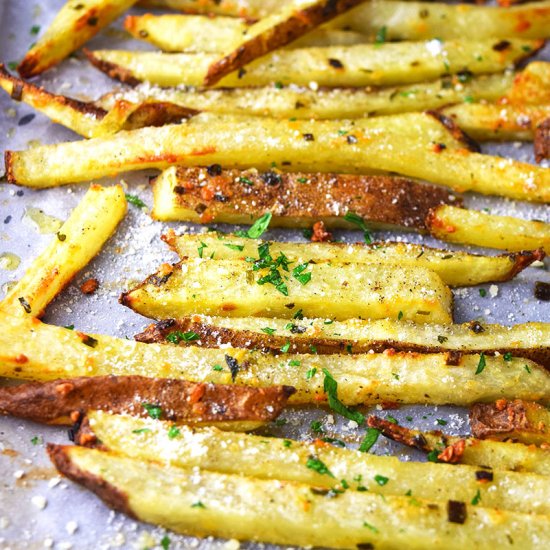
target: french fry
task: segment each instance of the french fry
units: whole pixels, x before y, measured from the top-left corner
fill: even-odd
[[[420,501],[407,496],[388,496],[384,498],[368,492],[346,491],[335,498],[327,498],[327,491],[319,491],[310,485],[269,480],[163,466],[85,447],[49,445],[48,450],[51,459],[59,472],[94,492],[109,505],[133,518],[158,524],[184,534],[216,536],[304,546],[351,548],[376,545],[380,550],[402,547],[414,549],[481,547],[487,544],[504,546],[512,536],[517,547],[527,548],[550,545],[547,516],[524,514],[476,506],[455,501]]]
[[[188,15],[161,15],[145,14],[140,16],[134,15],[127,16],[124,23],[125,28],[134,38],[146,41],[167,52],[201,52],[206,53],[221,52],[237,40],[242,39],[250,27],[249,23],[240,19],[229,17],[217,18]],[[368,43],[370,39],[365,35],[354,31],[324,28],[318,28],[285,46],[289,48],[304,47],[319,47],[352,45]]]
[[[542,121],[550,116],[550,105],[520,105],[514,104],[508,105],[477,103],[464,103],[440,110],[444,115],[450,117],[460,128],[477,141],[533,141],[536,128]]]
[[[21,76],[28,78],[38,75],[61,61],[98,33],[101,29],[109,24],[134,4],[136,0],[68,0],[60,10],[47,30],[29,50],[17,68]]]
[[[546,105],[550,103],[550,62],[536,61],[528,64],[524,70],[516,74],[512,88],[506,95],[506,101],[513,104]]]
[[[249,168],[252,158],[258,170],[270,170],[274,163],[287,171],[367,173],[378,170],[391,171],[437,183],[459,191],[469,190],[519,199],[545,202],[550,200],[550,170],[511,160],[469,152],[459,146],[464,136],[456,137],[456,128],[451,121],[453,133],[445,129],[441,123],[428,114],[408,113],[394,116],[350,121],[295,121],[201,114],[181,124],[123,132],[111,137],[37,147],[24,152],[5,151],[7,181],[34,187],[47,187],[111,175],[116,172],[150,168],[165,168],[172,165],[197,166],[219,163],[229,168]],[[79,163],[66,163],[66,158],[79,158]],[[339,154],[333,155],[337,147]]]
[[[463,71],[475,74],[500,72],[534,54],[543,46],[544,41],[513,39],[503,41],[493,40],[438,42],[435,50],[432,42],[406,42],[318,48],[306,48],[282,50],[269,54],[247,65],[246,73],[239,76],[232,73],[219,81],[216,87],[265,86],[275,82],[308,86],[313,81],[319,86],[335,87],[387,86],[420,82]],[[85,51],[89,61],[100,70],[112,77],[130,84],[146,81],[161,86],[201,86],[211,64],[218,59],[217,54],[201,54],[142,52],[115,50]]]
[[[233,317],[253,316],[290,318],[299,310],[312,317],[323,317],[339,320],[354,318],[397,318],[419,322],[452,323],[452,294],[437,274],[425,268],[377,264],[339,264],[306,262],[301,264],[291,263],[283,255],[271,257],[266,246],[263,251],[259,249],[257,261],[198,259],[180,262],[171,266],[166,264],[142,283],[121,295],[119,302],[145,316],[158,319],[176,318],[195,313]]]
[[[338,383],[338,398],[346,405],[388,403],[453,404],[467,406],[477,402],[491,402],[503,398],[550,402],[550,374],[542,367],[524,358],[513,358],[509,362],[500,357],[484,357],[485,369],[478,375],[480,357],[476,355],[463,356],[457,361],[444,354],[426,354],[408,353],[382,354],[304,355],[288,354],[278,357],[260,352],[229,348],[215,349],[143,343],[101,335],[93,335],[44,324],[36,319],[3,314],[0,335],[0,377],[44,381],[85,376],[124,375],[138,375],[156,378],[174,378],[203,383],[233,384],[264,388],[276,385],[291,385],[297,390],[288,403],[318,405],[325,402],[324,379],[326,369]],[[181,339],[176,333],[170,340]],[[196,338],[191,334],[181,338]]]
[[[195,0],[140,0],[140,5],[147,7],[159,7],[166,8],[193,14],[200,14],[211,15],[215,14],[236,17],[240,17],[252,20],[267,16],[282,5],[288,3],[289,0],[239,0],[239,3],[232,0],[202,0],[198,2]]]
[[[550,158],[550,118],[547,118],[538,125],[535,130],[535,155],[536,161],[540,163],[544,159]]]
[[[550,475],[550,451],[532,445],[528,446],[521,443],[516,443],[477,439],[470,437],[449,436],[438,432],[422,432],[404,427],[371,415],[368,420],[369,426],[378,429],[385,436],[393,440],[429,453],[435,453],[448,461],[452,457],[452,463],[466,464],[491,468],[495,470],[508,470],[518,472],[530,472],[546,476]],[[453,450],[452,456],[442,454],[448,447]]]
[[[41,383],[32,382],[14,386],[0,387],[0,413],[48,424],[73,424],[90,410],[107,410],[114,413],[126,413],[137,416],[161,418],[183,423],[233,426],[242,429],[254,429],[274,419],[280,414],[293,390],[290,386],[278,386],[257,389],[240,386],[195,383],[182,380],[163,378],[152,378],[131,376],[106,376],[63,379]]]
[[[125,195],[121,186],[104,187],[94,184],[61,227],[49,245],[33,262],[25,274],[9,292],[0,304],[0,312],[38,317],[42,315],[46,307],[84,266],[99,252],[125,215],[127,206]]]
[[[496,256],[484,256],[458,251],[451,252],[447,250],[436,249],[421,245],[386,241],[372,244],[360,243],[302,243],[270,242],[270,251],[276,256],[282,253],[290,260],[299,263],[312,260],[316,262],[329,261],[335,264],[350,262],[359,263],[396,263],[402,266],[421,266],[436,272],[447,285],[454,286],[467,286],[509,280],[533,262],[544,258],[544,254],[541,250]],[[254,256],[263,241],[252,240],[232,234],[214,233],[177,235],[172,229],[161,237],[182,259],[199,257],[201,249],[204,258],[209,258],[213,253],[215,260],[230,259],[235,260]]]
[[[529,221],[507,216],[499,216],[477,211],[447,206],[442,206],[434,209],[426,221],[430,234],[447,242],[472,244],[478,246],[513,251],[537,248],[550,249],[550,224],[540,221]]]
[[[194,428],[182,426],[175,437],[168,436],[172,423],[92,411],[75,437],[76,442],[82,441],[86,445],[99,441],[102,449],[136,459],[161,463],[171,467],[196,468],[223,473],[301,483],[321,487],[341,489],[341,479],[352,490],[366,491],[385,496],[410,494],[417,498],[434,501],[447,499],[468,502],[479,492],[479,502],[484,506],[526,513],[550,514],[550,479],[533,474],[496,471],[493,479],[482,482],[475,478],[488,473],[473,466],[410,462],[402,462],[397,457],[378,456],[326,445],[289,440],[275,438],[222,432],[214,428]],[[328,469],[334,477],[311,470],[306,466],[311,456],[316,456]],[[381,486],[375,481],[378,475],[391,481]]]
[[[550,411],[537,403],[527,402],[517,399],[512,401],[500,400],[494,403],[476,404],[470,409],[470,424],[473,436],[482,439],[495,439],[499,440],[508,439],[526,444],[545,445],[550,446]]]
[[[212,86],[231,73],[240,69],[252,61],[284,46],[305,34],[309,31],[360,4],[365,0],[290,0],[289,5],[284,4],[272,13],[247,28],[243,34],[225,48],[221,58],[216,59],[209,64],[204,80],[205,86]]]
[[[373,0],[363,4],[352,11],[337,18],[330,25],[359,31],[373,37],[381,28],[385,27],[385,40],[416,40],[431,39],[450,40],[454,39],[477,40],[481,35],[485,38],[548,38],[550,25],[550,5],[549,1],[535,2],[511,8],[500,8],[462,4],[456,5],[434,2],[421,2]]]
[[[319,354],[340,353],[366,353],[370,351],[381,353],[387,350],[409,351],[423,353],[440,353],[502,355],[505,360],[515,356],[528,358],[550,370],[550,324],[540,323],[519,324],[511,327],[496,325],[485,325],[477,322],[454,325],[417,324],[389,319],[370,321],[355,319],[341,322],[324,319],[301,319],[290,322],[284,319],[245,317],[241,318],[194,316],[168,321],[164,320],[151,325],[135,337],[139,342],[163,343],[172,332],[197,334],[201,345],[205,347],[217,347],[228,345],[237,348],[253,349],[276,353],[288,342],[290,353],[309,353],[313,346]],[[181,339],[179,346],[194,344]]]
[[[163,172],[153,184],[154,203],[152,214],[153,218],[165,221],[189,221],[203,223],[215,222],[219,223],[250,224],[267,211],[272,213],[270,225],[274,227],[310,227],[317,221],[322,220],[326,226],[350,228],[355,227],[344,219],[344,215],[349,212],[357,215],[371,227],[390,227],[394,226],[426,231],[425,219],[431,209],[443,204],[461,206],[463,201],[444,189],[390,176],[358,176],[342,174],[304,173],[282,173],[272,170],[261,172],[257,170],[228,170],[209,168],[195,168],[171,167]]]
[[[480,38],[479,27],[483,28],[483,38],[510,38],[533,39],[549,37],[550,5],[549,1],[533,3],[509,9],[497,9],[490,7],[455,5],[431,2],[422,2],[371,0],[340,16],[330,23],[305,35],[289,45],[294,48],[299,44],[303,47],[336,45],[339,35],[332,33],[342,28],[360,43],[374,40],[379,33],[379,41],[436,39],[441,40],[476,40]],[[174,52],[194,51],[199,52],[225,52],[234,44],[239,42],[250,33],[251,24],[233,17],[208,17],[193,15],[160,15],[146,14],[141,16],[128,16],[125,21],[125,27],[135,38],[145,40],[165,51]],[[292,3],[286,2],[276,8],[280,9],[292,10]],[[326,43],[319,43],[318,38],[324,32],[327,39]],[[273,12],[260,22],[265,25],[268,19],[274,16]]]
[[[33,84],[17,78],[9,74],[4,65],[0,63],[0,87],[10,95],[14,100],[23,102],[49,117],[52,121],[61,124],[66,127],[85,137],[92,137],[96,129],[101,123],[107,112],[103,109],[90,103],[51,93]]]
[[[112,109],[117,100],[126,99],[130,101],[166,102],[197,110],[223,114],[246,114],[278,118],[321,119],[344,119],[397,114],[403,112],[420,111],[439,108],[466,100],[481,101],[479,100],[496,101],[510,90],[514,79],[514,73],[508,71],[492,75],[476,75],[462,82],[455,76],[447,76],[432,82],[403,86],[368,89],[362,88],[344,88],[312,90],[308,88],[280,87],[273,86],[265,87],[203,90],[153,87],[148,84],[138,86],[129,91],[122,90],[102,96],[96,103],[104,109]]]

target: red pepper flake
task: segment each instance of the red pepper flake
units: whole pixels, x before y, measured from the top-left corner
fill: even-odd
[[[332,234],[326,230],[325,225],[323,221],[318,221],[313,225],[312,229],[311,242],[331,242],[333,238]]]
[[[94,294],[97,290],[99,286],[99,281],[95,278],[91,278],[87,280],[80,286],[80,288],[81,292],[88,295]]]

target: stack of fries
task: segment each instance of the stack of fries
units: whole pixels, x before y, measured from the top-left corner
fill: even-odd
[[[495,7],[384,0],[202,0],[147,0],[139,4],[179,10],[179,14],[126,16],[125,30],[162,51],[84,50],[91,64],[126,85],[90,103],[51,93],[26,80],[52,68],[135,4],[136,0],[69,0],[18,66],[20,79],[0,65],[0,88],[86,139],[4,153],[8,183],[40,189],[149,168],[163,170],[153,181],[153,219],[167,222],[224,223],[250,226],[230,233],[179,234],[171,229],[162,238],[181,261],[160,266],[156,272],[120,296],[119,303],[154,321],[131,341],[45,324],[39,320],[52,300],[101,249],[127,213],[123,187],[92,185],[50,244],[0,303],[0,376],[21,383],[0,386],[0,413],[44,423],[72,425],[75,446],[48,445],[49,456],[59,471],[129,516],[182,533],[303,546],[346,548],[488,548],[495,545],[534,548],[550,547],[550,323],[531,322],[508,327],[476,321],[453,324],[453,288],[510,280],[550,251],[550,223],[468,210],[459,194],[466,191],[546,204],[550,203],[550,170],[542,163],[550,149],[550,62],[525,60],[537,54],[550,34],[550,1]],[[290,404],[329,408],[366,431],[357,451],[330,437],[306,442],[245,433],[266,426]],[[471,437],[413,430],[364,412],[364,406],[455,405],[469,408]],[[409,229],[444,241],[506,251],[497,256],[372,239],[372,229]],[[481,153],[478,141],[533,141],[539,166]],[[405,462],[368,453],[380,435],[425,452],[428,462]],[[306,229],[314,242],[277,242],[260,238],[272,227]],[[362,243],[331,242],[331,229],[360,229]]]

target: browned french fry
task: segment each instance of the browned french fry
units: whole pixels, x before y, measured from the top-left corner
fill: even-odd
[[[276,418],[280,413],[295,390],[289,386],[277,386],[258,388],[207,383],[197,383],[178,379],[131,376],[102,376],[61,379],[43,383],[31,382],[15,386],[0,387],[0,413],[43,423],[72,424],[90,410],[106,410],[116,413],[126,413],[143,417],[149,416],[179,422],[198,424],[228,422],[244,423],[252,428]]]
[[[535,155],[536,161],[540,163],[544,159],[550,158],[550,118],[547,118],[536,127],[535,132],[534,146],[535,150]]]
[[[512,401],[501,399],[494,403],[474,404],[470,411],[470,424],[473,436],[482,439],[512,440],[530,444],[550,444],[550,413],[548,409],[536,403],[517,399]]]

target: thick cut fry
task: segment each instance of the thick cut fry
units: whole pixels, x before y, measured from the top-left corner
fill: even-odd
[[[386,241],[372,244],[360,243],[296,243],[270,242],[271,254],[277,256],[282,252],[289,260],[299,263],[306,261],[330,261],[335,264],[351,262],[358,263],[396,263],[402,266],[421,266],[436,272],[447,285],[454,286],[467,286],[509,280],[533,262],[545,258],[542,250],[493,256],[482,256],[459,251],[451,251],[431,248],[427,246]],[[215,259],[242,259],[256,255],[258,248],[264,242],[245,238],[232,234],[214,233],[177,235],[172,229],[161,237],[182,259],[200,257],[201,249],[203,257],[208,258],[213,254]]]
[[[536,403],[522,401],[518,399],[507,402],[503,399],[493,403],[474,405],[470,411],[470,425],[474,436],[481,439],[509,439],[527,444],[546,445],[550,444],[550,413],[548,409]]]
[[[536,161],[540,163],[544,159],[550,159],[550,118],[547,118],[539,124],[535,130],[535,155]]]
[[[510,105],[488,104],[483,103],[473,104],[465,103],[442,109],[441,112],[455,121],[458,126],[470,136],[479,141],[533,141],[536,127],[546,118],[550,116],[550,105],[543,105],[539,106],[514,104]]]
[[[276,82],[308,86],[313,81],[320,86],[387,86],[419,82],[467,70],[473,74],[500,72],[534,54],[543,46],[543,41],[512,39],[508,41],[493,40],[467,41],[451,41],[439,44],[434,51],[433,42],[409,42],[317,48],[303,48],[277,51],[247,65],[246,73],[240,75],[230,74],[219,81],[215,86],[222,87],[263,86]],[[217,60],[217,54],[177,54],[112,50],[86,51],[91,63],[110,76],[130,84],[146,81],[162,86],[201,86],[211,63]]]
[[[491,402],[503,398],[550,402],[550,373],[527,359],[517,358],[507,361],[500,357],[486,357],[483,371],[476,375],[480,359],[477,355],[463,356],[457,361],[445,354],[414,354],[404,353],[386,354],[302,355],[288,354],[278,357],[260,352],[229,348],[217,349],[141,343],[107,336],[94,335],[95,347],[84,344],[90,337],[82,333],[43,324],[35,319],[3,315],[0,336],[0,376],[41,381],[84,376],[123,375],[138,375],[156,378],[179,378],[191,381],[269,387],[275,385],[292,385],[297,391],[288,402],[321,404],[325,399],[323,369],[327,369],[338,382],[338,397],[346,405],[389,403],[417,403],[470,405],[476,402]],[[175,334],[172,339],[179,339],[181,335]],[[194,338],[192,334],[181,338]]]
[[[518,472],[530,472],[548,476],[550,472],[550,450],[539,448],[533,445],[528,446],[521,443],[516,443],[476,439],[471,437],[448,436],[438,431],[434,432],[422,432],[404,427],[371,415],[368,420],[368,425],[381,431],[383,435],[393,440],[429,453],[437,451],[438,455],[452,463],[468,464],[498,470],[508,470]],[[452,454],[448,451],[444,454],[445,449],[452,449]]]
[[[140,85],[131,90],[121,90],[102,97],[96,104],[105,109],[112,109],[120,99],[135,102],[164,102],[198,110],[222,114],[243,114],[280,118],[319,119],[340,119],[397,114],[403,112],[420,111],[439,108],[466,100],[481,101],[496,101],[510,90],[515,74],[509,71],[500,74],[475,76],[463,83],[455,76],[450,76],[428,83],[380,89],[344,88],[312,90],[308,88],[282,87],[270,87],[203,90],[153,87],[149,85]]]
[[[46,187],[111,175],[119,171],[149,168],[165,168],[171,165],[197,166],[218,163],[227,167],[249,168],[252,158],[258,170],[270,170],[275,163],[286,171],[369,173],[377,170],[391,171],[445,185],[460,191],[470,190],[509,197],[543,202],[550,200],[550,170],[506,159],[473,153],[457,147],[463,141],[451,120],[451,130],[446,130],[440,122],[428,114],[410,113],[350,121],[287,121],[206,114],[199,115],[181,124],[123,132],[112,137],[37,147],[24,152],[6,151],[5,158],[8,181],[35,187]],[[66,164],[66,158],[80,158],[78,163]]]
[[[354,318],[401,318],[418,322],[452,323],[452,294],[437,274],[423,267],[401,267],[397,265],[366,264],[296,263],[260,251],[257,261],[196,259],[181,262],[172,266],[166,265],[135,288],[121,295],[120,302],[145,316],[159,319],[176,318],[195,313],[233,317],[256,316],[290,318],[299,310],[312,317],[324,317],[339,320]]]
[[[141,16],[130,15],[126,17],[124,24],[127,31],[137,39],[144,40],[167,52],[200,52],[207,53],[224,51],[236,40],[241,38],[250,27],[249,23],[233,17],[216,18],[200,16],[162,15],[145,14]],[[369,43],[368,37],[364,34],[346,30],[319,28],[288,44],[288,48],[308,47],[344,46]]]
[[[430,234],[448,242],[472,244],[478,246],[513,251],[541,248],[550,251],[550,224],[540,221],[529,221],[507,216],[500,216],[444,205],[433,210],[426,220]]]
[[[486,38],[550,38],[550,1],[536,2],[508,9],[470,5],[451,5],[443,3],[375,0],[371,0],[333,21],[330,25],[347,28],[373,36],[380,28],[385,27],[385,39],[390,40],[414,40],[433,39],[448,40],[452,39],[475,40],[482,36]]]
[[[87,265],[92,258],[97,255],[126,213],[126,198],[121,186],[104,187],[94,184],[73,211],[67,221],[63,224],[50,244],[33,262],[25,274],[9,292],[0,304],[0,312],[24,315],[41,316],[47,306],[83,267]]]
[[[86,137],[92,137],[96,128],[100,125],[103,118],[107,114],[105,110],[91,103],[85,102],[59,95],[53,94],[33,84],[14,77],[7,72],[4,65],[0,64],[0,87],[8,93],[14,100],[26,103],[47,116],[54,122],[58,123]]]
[[[204,82],[208,87],[217,83],[225,76],[242,68],[249,63],[295,40],[320,25],[347,11],[366,0],[290,0],[288,5],[283,5],[271,14],[252,25],[225,48],[221,57],[212,61],[208,67]]]
[[[248,476],[261,479],[275,479],[329,488],[339,487],[343,478],[349,488],[385,495],[403,495],[408,492],[416,498],[435,501],[448,499],[469,502],[478,491],[483,506],[528,513],[550,514],[550,479],[531,474],[497,471],[491,481],[481,482],[475,477],[480,471],[477,467],[414,462],[402,462],[396,457],[377,456],[326,445],[288,440],[285,447],[282,439],[223,432],[212,428],[194,429],[184,425],[173,439],[169,437],[170,423],[132,417],[92,412],[76,436],[75,441],[81,440],[86,445],[100,440],[101,448],[133,458],[148,461],[160,461],[169,466],[185,468],[199,467],[205,470]],[[313,455],[324,464],[334,477],[307,468],[308,459]],[[378,475],[391,481],[381,486],[375,480]]]
[[[355,214],[373,227],[403,227],[426,231],[425,219],[431,209],[442,204],[461,206],[463,202],[448,191],[436,186],[430,186],[401,178],[386,176],[358,176],[342,174],[296,173],[283,173],[271,170],[262,173],[255,169],[247,170],[214,170],[210,168],[171,167],[155,180],[153,190],[154,195],[153,218],[165,221],[181,221],[250,224],[267,211],[272,212],[271,227],[310,227],[317,221],[322,220],[328,227],[343,227],[349,229],[355,227],[344,219],[347,212]]]
[[[313,347],[320,354],[381,352],[392,350],[426,353],[474,354],[482,352],[486,355],[504,355],[506,360],[512,357],[526,357],[550,370],[550,324],[540,323],[521,324],[510,327],[495,325],[481,325],[478,321],[461,325],[443,325],[417,324],[391,320],[366,321],[355,319],[341,322],[319,319],[300,319],[290,323],[285,319],[207,317],[195,315],[190,317],[174,320],[164,320],[150,326],[135,337],[137,341],[163,343],[170,334],[177,331],[197,334],[201,346],[210,347],[230,346],[278,353],[288,341],[290,353],[309,353]],[[189,345],[193,343],[182,340],[178,345]]]
[[[48,29],[30,49],[17,68],[19,73],[26,78],[38,75],[58,63],[94,36],[104,27],[110,23],[134,4],[137,0],[68,0],[58,13]]]
[[[381,496],[369,492],[345,491],[336,498],[327,498],[327,492],[302,483],[282,483],[278,481],[164,466],[83,447],[48,445],[48,453],[59,472],[93,491],[110,506],[139,520],[157,523],[180,533],[255,540],[297,546],[316,546],[346,548],[375,547],[384,550],[398,547],[414,549],[482,547],[488,544],[505,546],[512,536],[519,548],[533,548],[550,544],[547,516],[524,514],[474,506],[456,501],[420,501],[407,496]]]
[[[65,424],[74,424],[77,419],[91,410],[107,410],[113,413],[126,413],[143,417],[150,416],[183,423],[202,424],[234,423],[248,429],[254,429],[265,423],[273,420],[280,414],[294,390],[289,386],[278,386],[257,389],[240,386],[195,383],[182,380],[162,378],[150,378],[139,376],[101,376],[63,379],[42,383],[33,382],[14,386],[0,387],[0,413],[44,423]]]

